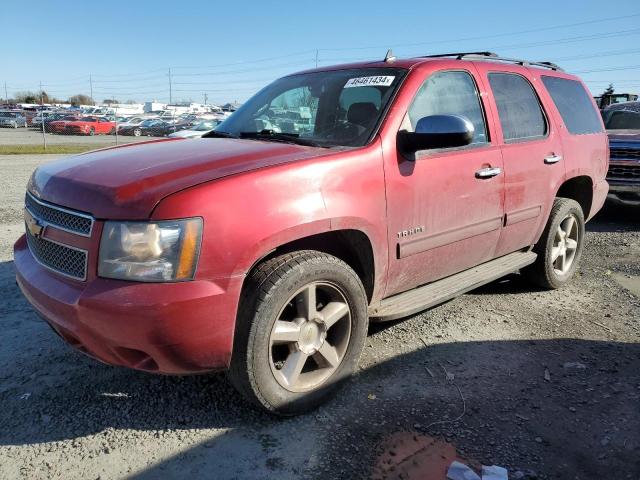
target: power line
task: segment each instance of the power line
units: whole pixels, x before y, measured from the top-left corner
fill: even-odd
[[[259,59],[242,61],[235,62],[223,64],[219,64],[207,66],[197,65],[199,66],[174,66],[171,68],[178,69],[190,69],[211,68],[215,68],[247,64],[258,63],[286,58],[289,58],[293,56],[306,55],[311,54],[317,50],[306,50],[303,51],[277,56]]]
[[[540,32],[558,29],[567,28],[624,19],[640,17],[640,13],[632,14],[580,22],[539,28],[506,33],[478,36],[459,38],[452,40],[440,40],[425,42],[412,43],[389,45],[382,45],[363,47],[341,48],[321,48],[320,51],[349,51],[375,49],[382,49],[391,47],[396,48],[418,46],[440,44],[468,41],[472,41],[509,36]]]
[[[599,34],[595,34],[583,36],[570,37],[546,41],[507,45],[491,47],[493,49],[498,49],[507,50],[521,48],[528,48],[540,46],[551,45],[564,44],[596,39],[617,37],[620,36],[631,35],[640,33],[640,29],[637,28],[623,31],[609,32]]]
[[[605,72],[616,71],[629,70],[640,69],[640,65],[631,65],[633,66],[613,67],[606,67],[597,69],[585,70],[579,70],[572,73],[578,73],[582,74],[586,73]]]
[[[578,55],[565,57],[553,57],[555,61],[568,61],[581,59],[598,58],[598,57],[611,56],[625,55],[635,53],[640,53],[640,49],[630,49],[628,50],[619,50],[600,52],[589,54]]]
[[[251,73],[257,71],[271,70],[286,67],[297,65],[309,64],[313,63],[311,59],[299,61],[276,65],[272,65],[264,67],[254,67],[246,69],[236,70],[232,70],[207,72],[189,73],[184,73],[174,74],[175,77],[209,76],[230,75],[241,73]]]

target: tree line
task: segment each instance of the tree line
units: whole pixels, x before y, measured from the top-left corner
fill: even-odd
[[[48,94],[45,90],[37,92],[27,91],[17,92],[11,99],[4,99],[4,102],[9,103],[46,104],[71,104],[72,106],[89,105],[95,105],[94,99],[87,95],[83,94],[78,94],[70,96],[66,100],[57,98]],[[103,104],[118,104],[122,102],[114,98],[103,100]],[[135,100],[128,100],[124,103],[130,104],[137,103]]]

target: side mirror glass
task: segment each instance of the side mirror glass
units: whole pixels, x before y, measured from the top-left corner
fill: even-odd
[[[470,120],[465,117],[456,115],[431,115],[420,119],[417,123],[414,132],[400,131],[397,138],[398,144],[398,148],[405,153],[414,153],[421,150],[458,147],[468,145],[472,142],[474,135],[474,127]]]

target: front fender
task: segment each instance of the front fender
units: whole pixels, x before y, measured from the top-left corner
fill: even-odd
[[[281,245],[310,236],[331,231],[348,229],[362,231],[370,240],[373,248],[377,288],[384,280],[387,268],[386,211],[383,171],[379,145],[375,144],[360,149],[337,153],[331,152],[326,156],[242,173],[192,187],[164,198],[153,211],[152,219],[167,219],[197,216],[204,218],[204,229],[197,278],[210,279],[245,275],[255,263]]]

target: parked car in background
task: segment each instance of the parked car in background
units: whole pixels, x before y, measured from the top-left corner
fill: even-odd
[[[69,121],[64,120],[51,122],[49,126],[51,133],[87,135],[92,136],[98,134],[111,134],[115,133],[115,123],[106,118],[100,117],[82,117],[78,119]]]
[[[610,198],[619,202],[640,207],[640,101],[612,105],[603,111],[603,116],[609,139],[610,153],[610,163],[607,177],[610,187]]]
[[[6,112],[0,112],[0,127],[9,127],[11,128],[28,127],[26,117],[22,114],[18,112]]]
[[[42,126],[43,121],[47,121],[46,120],[51,118],[56,113],[47,111],[44,111],[39,113],[32,117],[30,122],[29,123],[30,126],[36,128],[41,128]]]
[[[392,58],[313,70],[280,78],[260,91],[200,141],[166,140],[105,149],[40,165],[30,178],[25,197],[25,233],[14,245],[14,264],[18,286],[43,319],[73,347],[104,362],[154,373],[189,374],[228,369],[230,381],[252,404],[275,414],[292,415],[308,411],[325,402],[356,369],[366,340],[369,320],[386,321],[409,316],[514,272],[545,290],[565,287],[578,268],[585,240],[585,223],[601,209],[608,191],[606,176],[609,152],[602,119],[583,82],[553,64],[501,58],[488,52],[403,59]],[[296,109],[312,122],[302,131],[276,112]],[[146,131],[165,122],[151,121]]]
[[[126,127],[141,125],[139,124],[146,120],[150,120],[152,118],[140,116],[135,116],[137,117],[132,117],[128,118],[123,121],[118,123],[117,126],[118,133],[120,133],[123,128],[128,128]]]
[[[119,135],[146,136],[163,137],[175,132],[181,128],[176,124],[170,123],[160,119],[148,119],[137,125],[128,126],[118,130]]]
[[[169,135],[167,135],[171,138],[198,138],[212,130],[222,122],[219,120],[203,120],[188,128],[183,130],[178,131]]]
[[[50,115],[44,119],[44,126],[45,132],[51,132],[51,124],[54,122],[69,122],[78,120],[81,116],[77,113],[70,113],[67,112],[63,113],[54,113]],[[36,128],[42,128],[42,125],[31,125]]]

